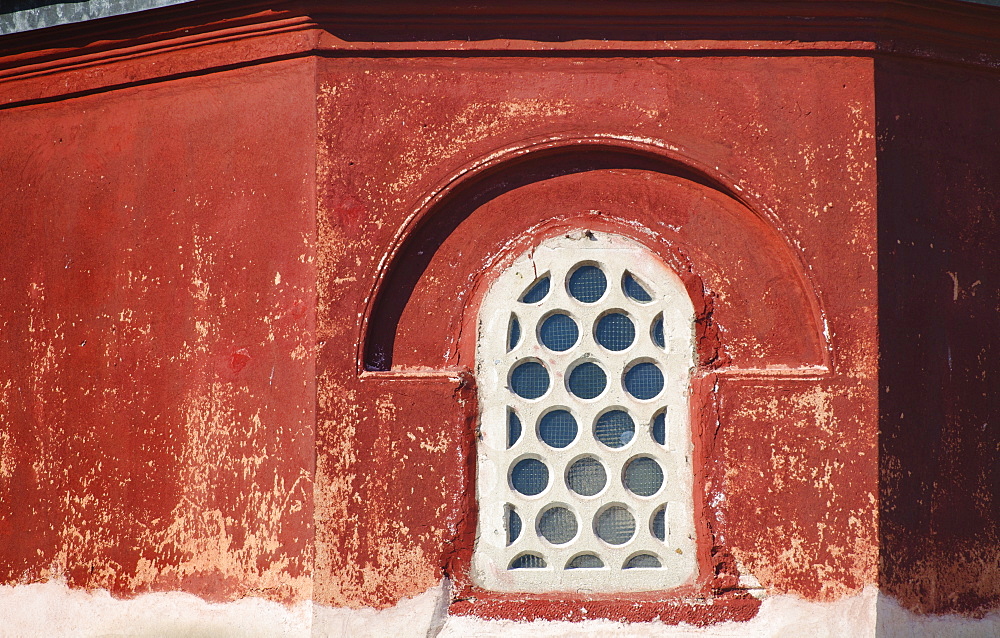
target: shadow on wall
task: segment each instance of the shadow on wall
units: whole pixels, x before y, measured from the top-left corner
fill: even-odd
[[[400,319],[416,287],[439,247],[475,210],[504,193],[532,183],[563,176],[605,169],[632,169],[665,172],[723,192],[723,187],[681,165],[631,152],[596,145],[589,148],[585,146],[560,147],[530,154],[528,158],[510,165],[504,164],[494,169],[488,169],[476,179],[464,182],[445,196],[437,207],[438,211],[424,219],[420,227],[410,236],[393,263],[406,263],[406,268],[391,268],[386,282],[382,285],[372,316],[379,319],[371,321],[365,345],[364,363],[367,370],[388,370],[392,368],[396,333]]]
[[[974,70],[887,59],[876,62],[879,192],[880,472],[881,565],[880,588],[908,609],[919,612],[981,614],[1000,605],[1000,416],[1000,254],[1000,181],[1000,137],[996,136],[998,110],[1000,87],[994,77]]]
[[[588,212],[604,219],[586,221],[647,228],[663,243],[659,250],[677,250],[675,269],[711,278],[707,284],[720,298],[711,311],[751,331],[747,341],[756,347],[738,345],[722,354],[728,363],[746,369],[775,365],[795,367],[827,365],[820,313],[810,282],[788,245],[764,214],[754,212],[713,176],[647,149],[621,146],[614,140],[563,140],[554,146],[502,161],[464,177],[423,209],[393,256],[368,317],[363,366],[370,371],[461,366],[465,354],[459,338],[464,328],[449,321],[461,322],[478,273],[489,267],[483,256],[501,254],[508,242],[524,239],[525,230]],[[702,283],[695,283],[694,296],[704,299]],[[418,315],[420,329],[414,334],[413,321]],[[731,250],[716,249],[724,242]],[[517,216],[503,213],[515,209]]]

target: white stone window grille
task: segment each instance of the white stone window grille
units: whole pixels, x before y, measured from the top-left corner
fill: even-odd
[[[582,229],[550,240],[518,258],[491,286],[480,309],[477,343],[477,379],[480,405],[477,486],[479,520],[472,575],[474,583],[490,590],[523,592],[574,591],[583,593],[663,590],[689,582],[697,575],[688,394],[694,363],[694,309],[680,278],[647,248],[622,236]]]

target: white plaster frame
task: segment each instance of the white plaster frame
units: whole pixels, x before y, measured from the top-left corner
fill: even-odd
[[[692,581],[697,572],[693,500],[692,442],[688,401],[690,380],[695,361],[693,305],[680,278],[647,248],[624,236],[581,229],[549,240],[518,258],[490,287],[481,306],[478,325],[476,371],[480,406],[477,487],[479,520],[472,566],[472,582],[489,590],[515,592],[573,591],[583,593],[667,590]],[[580,428],[576,440],[564,449],[552,449],[535,436],[539,416],[554,406],[570,406]],[[639,497],[624,488],[620,476],[626,462],[640,454],[657,459],[665,475],[663,488],[651,497]],[[624,504],[636,518],[636,532],[630,541],[616,548],[599,539],[593,531],[594,515],[610,504]],[[622,352],[609,352],[595,341],[593,329],[599,317],[611,309],[624,310],[637,327],[635,343]],[[603,461],[609,478],[606,487],[594,497],[581,497],[569,489],[564,478],[567,465],[583,455],[591,455]],[[648,402],[635,399],[621,387],[624,367],[638,359],[656,361],[665,376],[664,390]],[[636,436],[622,448],[610,449],[592,437],[593,424],[598,415],[612,406],[626,408],[636,423]],[[537,341],[538,321],[558,308],[575,319],[581,331],[577,344],[564,352],[552,352]],[[564,378],[572,363],[584,358],[600,362],[608,377],[608,388],[596,399],[582,400],[569,393]],[[551,504],[563,504],[576,514],[579,528],[575,540],[555,547],[536,533],[536,518]],[[587,305],[571,297],[565,285],[568,274],[582,261],[599,264],[607,277],[608,290],[600,301]],[[537,400],[524,400],[508,388],[508,376],[515,364],[528,358],[543,362],[550,374],[549,390]],[[544,460],[549,469],[549,486],[538,496],[523,496],[510,487],[508,475],[515,462],[528,455]],[[621,283],[627,269],[651,294],[653,301],[641,304],[623,294]],[[517,300],[544,273],[550,274],[550,291],[542,301],[530,305]],[[581,552],[594,552],[604,561],[604,568],[565,570],[566,563]],[[508,546],[504,510],[512,504],[522,519],[521,535]],[[547,562],[544,569],[507,569],[513,559],[525,552],[537,553]],[[515,409],[523,426],[521,438],[507,450],[507,409]],[[663,567],[621,569],[627,560],[638,553],[653,553]],[[650,529],[652,517],[660,505],[666,505],[666,541],[655,538]],[[655,443],[650,428],[654,416],[666,407],[666,445]],[[508,327],[512,311],[518,315],[522,332],[520,342],[508,353]],[[663,313],[665,349],[657,347],[649,334],[654,319]]]

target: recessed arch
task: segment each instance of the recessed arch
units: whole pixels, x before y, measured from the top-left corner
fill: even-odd
[[[369,298],[358,355],[361,370],[375,371],[469,367],[472,361],[461,356],[462,307],[474,295],[477,277],[503,259],[504,249],[532,228],[558,226],[558,220],[589,215],[644,235],[654,248],[680,256],[681,266],[699,275],[701,270],[719,273],[734,257],[715,258],[731,249],[718,250],[719,237],[699,237],[667,222],[667,230],[657,228],[656,214],[642,216],[594,197],[590,204],[554,193],[562,188],[602,182],[605,195],[611,182],[619,181],[623,189],[635,188],[637,175],[652,179],[643,186],[677,191],[663,201],[636,205],[713,210],[715,218],[706,228],[718,222],[731,225],[734,238],[753,237],[759,246],[745,251],[752,268],[729,275],[759,280],[751,289],[765,287],[768,281],[782,281],[778,297],[762,325],[784,326],[800,333],[797,352],[734,362],[738,369],[825,369],[829,364],[829,344],[824,336],[821,305],[799,257],[782,235],[775,215],[764,206],[756,205],[730,180],[673,148],[650,141],[612,137],[542,139],[498,151],[457,172],[426,197],[400,229],[395,244],[383,260]],[[436,308],[435,339],[414,338],[404,317],[436,297],[444,301]],[[500,211],[505,200],[525,200],[521,195],[538,200],[529,204],[535,211]],[[760,320],[761,308],[746,307],[754,322]],[[539,214],[540,207],[552,204],[551,215]],[[480,232],[489,232],[490,241],[480,241]],[[795,317],[780,317],[787,310]],[[481,221],[489,216],[488,228]]]

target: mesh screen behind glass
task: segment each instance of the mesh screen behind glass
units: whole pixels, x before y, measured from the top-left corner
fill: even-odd
[[[568,287],[570,294],[579,301],[586,303],[594,303],[604,296],[607,289],[607,280],[602,270],[594,266],[586,265],[576,269],[570,277]]]
[[[626,389],[630,394],[638,399],[646,400],[657,396],[662,390],[664,386],[664,377],[659,368],[654,363],[644,362],[633,366],[625,373],[624,384]]]
[[[662,566],[660,560],[651,554],[640,554],[628,560],[623,569],[644,568],[658,568]]]
[[[604,567],[603,560],[592,554],[585,554],[575,557],[566,565],[566,569],[585,569],[600,568]]]
[[[519,417],[512,410],[508,410],[508,448],[513,446],[520,438],[522,431],[522,425]]]
[[[549,376],[544,367],[539,362],[529,361],[516,366],[511,375],[511,389],[520,396],[527,399],[535,399],[541,397],[549,388]]]
[[[539,330],[539,336],[542,343],[551,350],[561,352],[567,350],[578,342],[579,332],[576,322],[566,314],[554,314],[543,321]]]
[[[524,554],[514,559],[508,569],[540,569],[546,567],[546,562],[539,556],[531,554]]]
[[[577,519],[569,510],[563,507],[554,507],[544,511],[539,518],[538,529],[540,535],[553,544],[563,544],[569,542],[576,536],[578,529]]]
[[[625,469],[624,482],[627,489],[640,496],[650,496],[656,493],[663,484],[664,476],[661,468],[657,462],[650,457],[639,457],[629,462]]]
[[[607,483],[607,474],[603,465],[599,460],[587,457],[575,461],[570,467],[567,473],[567,484],[571,490],[583,496],[592,496],[600,492]]]
[[[578,397],[585,399],[592,399],[598,396],[603,392],[607,385],[607,377],[604,371],[597,364],[590,362],[584,362],[574,368],[570,374],[568,385],[571,392]]]
[[[600,416],[595,425],[595,437],[602,443],[612,448],[618,448],[628,444],[634,436],[635,430],[634,421],[628,413],[621,410],[612,410]]]
[[[630,273],[626,273],[623,279],[623,289],[626,295],[635,300],[641,303],[646,303],[652,301],[652,297],[649,293]]]
[[[543,442],[555,448],[565,448],[575,440],[578,432],[577,420],[567,410],[555,410],[545,414],[539,424],[539,435]]]
[[[514,489],[524,495],[533,496],[539,494],[547,487],[549,476],[548,469],[545,464],[538,460],[529,458],[522,460],[515,465],[511,472],[511,484]]]
[[[635,533],[635,519],[629,511],[619,506],[613,506],[598,515],[595,532],[599,538],[612,545],[620,545],[629,541]]]
[[[612,351],[621,351],[631,346],[635,339],[635,327],[631,319],[620,313],[613,313],[600,318],[595,331],[595,338],[599,344]]]
[[[550,278],[546,276],[531,286],[521,299],[522,303],[536,303],[543,300],[548,295],[550,287]]]

